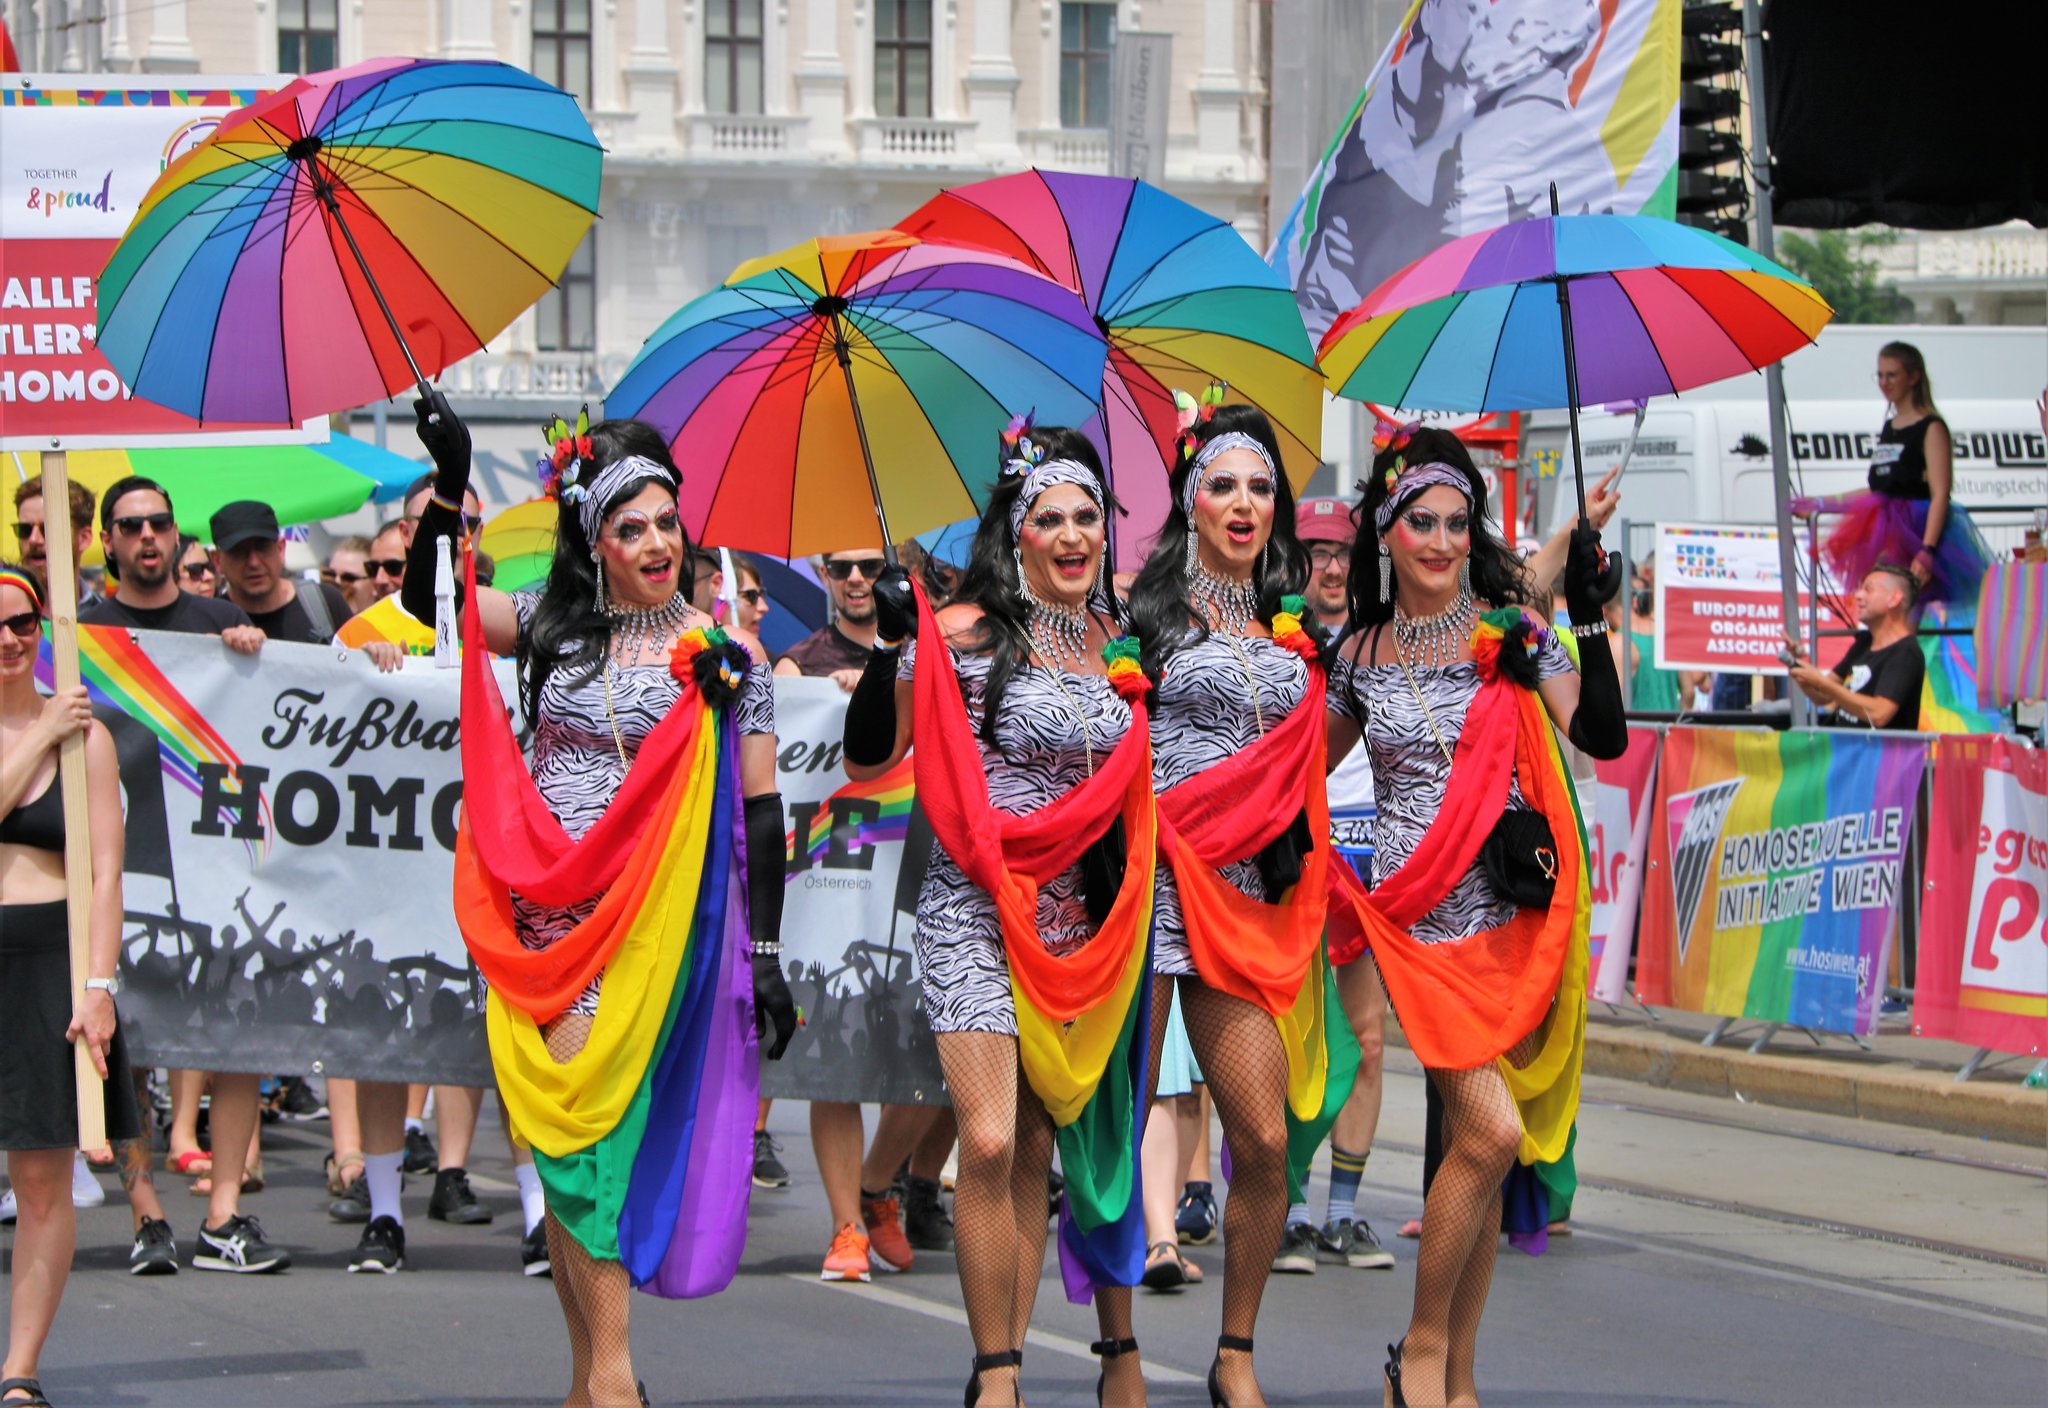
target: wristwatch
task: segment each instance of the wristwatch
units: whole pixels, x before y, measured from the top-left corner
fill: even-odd
[[[118,995],[122,983],[118,976],[110,977],[88,977],[83,985],[86,990],[100,990],[105,992],[111,997]]]

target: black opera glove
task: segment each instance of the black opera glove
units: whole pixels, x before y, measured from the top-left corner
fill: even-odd
[[[747,884],[754,1008],[756,1032],[768,1059],[781,1059],[798,1027],[797,1011],[782,970],[780,932],[784,898],[785,836],[780,793],[768,793],[745,798],[744,809],[747,850]]]

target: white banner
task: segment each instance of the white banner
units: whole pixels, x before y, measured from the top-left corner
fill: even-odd
[[[777,780],[787,821],[783,942],[791,989],[806,1018],[782,1061],[762,1063],[764,1096],[918,1104],[945,1100],[936,1049],[925,1020],[912,940],[917,891],[932,844],[931,832],[914,806],[909,761],[870,783],[849,783],[840,758],[848,695],[829,679],[780,677],[776,678]]]
[[[1117,33],[1111,55],[1110,174],[1141,179],[1156,185],[1164,184],[1170,115],[1172,34],[1123,31]]]
[[[230,653],[216,637],[81,627],[82,671],[120,754],[127,822],[123,938],[123,1015],[140,1061],[218,1071],[298,1073],[487,1084],[488,1068],[468,958],[451,910],[452,855],[461,796],[458,674],[410,660],[399,673],[379,674],[360,653],[271,641],[254,657]],[[506,661],[499,666],[507,699],[515,697]]]

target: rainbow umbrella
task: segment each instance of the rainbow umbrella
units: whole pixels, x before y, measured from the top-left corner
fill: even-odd
[[[946,190],[897,225],[917,237],[993,250],[1038,269],[1081,295],[1109,344],[1096,421],[1089,427],[1129,514],[1119,525],[1119,545],[1129,554],[1144,551],[1167,513],[1166,475],[1178,430],[1172,390],[1200,391],[1213,380],[1228,384],[1227,400],[1258,405],[1274,424],[1289,480],[1299,492],[1320,463],[1323,382],[1291,288],[1230,225],[1140,180],[1031,170]]]
[[[1015,261],[985,251],[929,244],[894,230],[819,239],[739,266],[725,284],[682,307],[650,337],[606,400],[606,415],[646,420],[669,439],[686,474],[680,498],[694,540],[779,556],[879,545],[980,512],[997,470],[1000,432],[1013,412],[1037,407],[1042,418],[1079,424],[1093,414],[1106,350],[1087,310],[1072,292]]]
[[[1331,391],[1349,398],[1414,409],[1485,411],[1567,408],[1570,413],[1583,516],[1583,472],[1577,461],[1578,406],[1628,401],[1681,391],[1761,368],[1812,342],[1833,311],[1810,285],[1787,270],[1714,233],[1647,216],[1553,215],[1459,238],[1395,273],[1330,327],[1317,350]]]
[[[97,344],[137,394],[202,420],[282,424],[386,398],[480,348],[551,287],[589,227],[598,202],[601,150],[573,97],[502,62],[378,59],[301,79],[224,119],[208,139],[170,165],[149,190],[99,282]]]
[[[99,494],[120,479],[136,474],[159,482],[172,499],[181,531],[206,540],[210,516],[225,503],[249,498],[270,504],[283,525],[309,523],[353,511],[366,502],[395,503],[426,466],[398,454],[338,436],[323,444],[304,444],[69,451],[68,477]],[[41,455],[35,451],[0,456],[0,465],[14,477],[24,478],[42,473]],[[0,495],[0,531],[13,520],[12,494]],[[97,542],[87,554],[86,566],[100,561]]]

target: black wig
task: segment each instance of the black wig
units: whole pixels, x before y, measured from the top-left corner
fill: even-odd
[[[1484,482],[1462,441],[1447,431],[1426,427],[1417,429],[1401,448],[1388,447],[1375,456],[1371,471],[1362,482],[1354,517],[1359,528],[1348,581],[1350,630],[1386,622],[1394,616],[1395,602],[1379,598],[1379,549],[1376,514],[1392,493],[1387,484],[1387,471],[1400,463],[1413,466],[1439,462],[1460,471],[1468,483],[1467,494],[1471,507],[1469,563],[1472,595],[1486,607],[1528,603],[1532,598],[1520,561],[1494,533],[1486,513],[1487,494]],[[1390,595],[1398,595],[1398,580],[1390,579]]]

